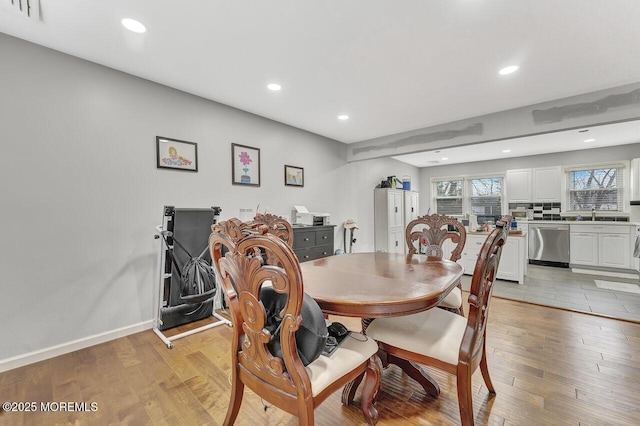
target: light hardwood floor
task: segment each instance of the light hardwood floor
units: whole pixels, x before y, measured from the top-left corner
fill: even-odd
[[[484,425],[633,425],[640,416],[640,324],[636,324],[524,303],[495,298],[492,302],[488,335],[488,362],[497,395],[490,399],[479,372],[473,376],[475,423]],[[229,328],[222,326],[178,340],[173,349],[168,349],[151,331],[147,331],[0,374],[0,397],[1,401],[42,402],[97,402],[96,412],[0,412],[0,425],[105,425],[109,424],[154,425],[217,425],[223,422],[229,397]],[[422,389],[392,365],[383,374],[381,391],[376,406],[380,414],[378,425],[457,425],[459,419],[455,381],[453,377],[432,369],[427,370],[439,381],[442,392],[437,400],[424,395]],[[297,425],[297,419],[273,407],[265,410],[260,398],[245,390],[245,397],[236,425]],[[362,415],[357,405],[343,407],[338,392],[316,409],[316,425],[363,425]],[[342,319],[351,328],[358,328],[358,320]]]

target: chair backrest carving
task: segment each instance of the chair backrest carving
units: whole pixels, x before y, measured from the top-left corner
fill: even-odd
[[[271,392],[286,393],[292,399],[309,397],[311,390],[310,380],[296,350],[295,334],[302,322],[301,312],[303,300],[303,281],[298,261],[291,247],[278,236],[269,232],[268,226],[256,223],[244,223],[235,218],[213,225],[209,245],[217,277],[227,298],[233,322],[233,362],[247,375],[255,377],[245,383],[263,383],[251,389],[260,395]],[[281,311],[280,345],[282,352],[281,358],[271,353],[267,345],[271,338],[271,333],[265,328],[267,313],[261,299],[261,290],[264,283],[269,281],[276,292],[287,295],[285,308]],[[262,252],[271,253],[274,263],[264,262]],[[222,258],[222,245],[228,250]]]
[[[466,242],[466,230],[463,224],[455,218],[438,213],[430,215],[420,216],[409,223],[405,231],[405,238],[410,255],[417,253],[416,240],[419,246],[421,241],[424,241],[425,247],[425,254],[433,257],[444,258],[443,253],[442,246],[445,240],[450,239],[456,246],[450,255],[449,260],[456,261],[461,258],[462,251]],[[448,231],[449,225],[454,227],[456,231]]]
[[[267,232],[280,238],[291,247],[293,247],[294,232],[291,225],[287,220],[280,216],[278,216],[268,213],[263,214],[259,212],[253,219],[253,224],[262,224],[267,226]],[[274,255],[269,250],[265,250],[268,264],[276,264]]]
[[[507,238],[512,218],[504,215],[497,223],[495,228],[486,239],[479,254],[475,267],[471,283],[469,299],[469,310],[467,326],[460,349],[459,359],[461,363],[467,363],[474,368],[481,359],[483,346],[485,342],[486,327],[490,302],[494,283],[501,258],[502,250]]]
[[[263,214],[259,213],[253,218],[253,223],[262,224],[266,225],[268,228],[267,232],[277,236],[287,243],[291,248],[293,245],[294,233],[291,224],[281,216],[274,215],[270,213]]]

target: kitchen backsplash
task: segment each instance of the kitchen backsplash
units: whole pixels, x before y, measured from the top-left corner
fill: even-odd
[[[533,210],[533,220],[551,220],[574,221],[580,220],[587,221],[591,220],[590,214],[586,213],[580,217],[576,216],[561,216],[561,203],[557,202],[553,203],[509,203],[509,210],[518,209]],[[596,221],[615,221],[628,222],[630,217],[612,216],[604,216],[599,212]]]

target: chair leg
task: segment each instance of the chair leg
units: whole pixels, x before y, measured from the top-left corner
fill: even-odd
[[[232,386],[229,405],[224,423],[225,426],[233,425],[237,417],[242,402],[244,390],[244,385],[241,381],[237,379],[234,372],[232,379]]]
[[[382,364],[380,359],[377,355],[373,355],[369,360],[365,374],[361,402],[361,409],[367,423],[372,426],[376,424],[378,420],[378,413],[375,407],[373,406],[379,392],[380,386],[380,381],[382,373]]]
[[[468,368],[461,368],[459,364],[458,368],[457,379],[457,385],[458,399],[461,421],[461,426],[473,426],[474,424],[473,410],[471,373]]]
[[[480,368],[483,378],[488,389],[491,395],[495,395],[496,393],[490,377],[488,368],[486,352],[486,345],[483,345],[483,349],[482,358],[480,361]]]

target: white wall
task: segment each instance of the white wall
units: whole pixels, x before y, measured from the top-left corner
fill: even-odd
[[[0,299],[0,361],[151,320],[155,313],[158,241],[153,239],[153,228],[162,221],[162,206],[193,207],[222,206],[222,219],[239,215],[239,208],[265,208],[288,217],[292,205],[301,203],[313,211],[329,212],[334,225],[353,217],[359,226],[355,251],[373,250],[373,187],[388,175],[411,175],[418,190],[418,169],[388,158],[347,164],[345,144],[319,136],[0,34],[0,146],[4,155],[0,173],[0,219],[3,226],[0,254],[3,295]],[[156,169],[155,137],[159,135],[198,143],[199,173]],[[261,148],[261,184],[260,188],[231,185],[231,142]],[[284,187],[284,163],[305,167],[305,188]],[[342,245],[342,229],[336,229],[336,248]]]
[[[421,168],[419,173],[421,205],[427,207],[431,202],[431,192],[430,179],[436,177],[445,177],[492,173],[504,173],[508,170],[512,169],[533,168],[553,166],[563,166],[598,163],[614,161],[627,161],[640,156],[640,143],[601,148],[583,150],[496,160],[432,167]],[[637,140],[640,142],[640,135]]]

